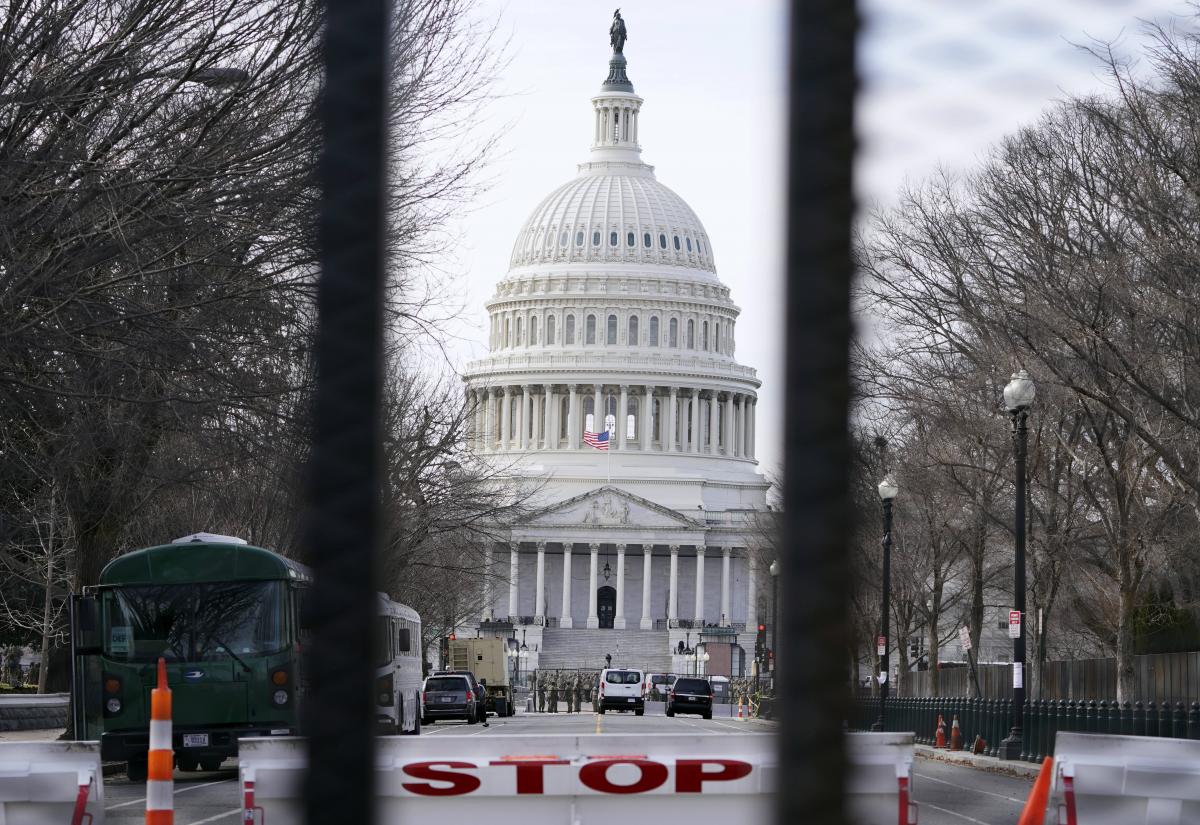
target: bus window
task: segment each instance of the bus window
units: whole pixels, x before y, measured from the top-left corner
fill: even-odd
[[[398,653],[409,653],[411,650],[410,629],[407,622],[403,622],[404,626],[399,628],[397,637]]]
[[[392,642],[394,638],[393,621],[387,616],[378,616],[375,637],[375,651],[374,658],[376,667],[385,667],[393,660]]]

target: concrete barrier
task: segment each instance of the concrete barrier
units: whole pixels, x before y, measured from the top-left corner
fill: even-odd
[[[0,698],[0,731],[12,731],[60,728],[66,727],[68,707],[68,694],[2,694]]]
[[[770,822],[772,791],[776,776],[775,742],[771,736],[724,734],[556,735],[497,737],[442,735],[435,737],[385,737],[377,740],[378,821],[394,825],[447,821],[485,821],[492,825],[596,825],[614,822],[687,822],[691,825],[728,825],[735,822]],[[302,824],[302,788],[305,760],[305,741],[298,738],[272,737],[240,739],[239,766],[246,822],[292,825]]]
[[[847,784],[847,805],[851,821],[858,825],[914,825],[919,821],[916,803],[912,801],[912,768],[914,756],[914,735],[910,733],[847,733],[845,737],[845,748],[850,769]]]
[[[105,818],[99,742],[0,742],[0,823],[27,825],[66,825],[80,822],[84,815],[90,815],[92,825],[103,825]]]
[[[1051,789],[1049,821],[1073,825],[1195,825],[1200,822],[1200,741],[1179,739],[1059,732],[1056,737],[1054,774]]]

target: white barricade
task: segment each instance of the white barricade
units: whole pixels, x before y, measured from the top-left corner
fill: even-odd
[[[918,818],[917,804],[912,801],[912,768],[914,756],[914,735],[910,733],[846,733],[845,738],[847,759],[849,766],[847,785],[847,806],[851,821],[858,825],[916,825]]]
[[[103,789],[99,742],[49,742],[0,742],[0,825],[67,825],[87,820],[89,814],[92,825],[104,825]]]
[[[774,736],[734,734],[563,735],[392,737],[378,739],[376,784],[380,825],[400,825],[446,821],[517,825],[609,825],[613,822],[687,822],[691,825],[767,822],[772,818],[770,790],[775,786],[776,762]],[[269,737],[240,739],[239,764],[246,823],[261,825],[301,825],[305,741],[298,738]]]
[[[1200,821],[1200,741],[1144,737],[1059,732],[1056,737],[1053,775],[1048,822],[1076,825],[1197,825]]]

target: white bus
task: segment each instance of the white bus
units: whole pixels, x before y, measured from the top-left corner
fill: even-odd
[[[377,648],[375,656],[377,717],[380,734],[407,734],[416,735],[420,733],[420,695],[422,680],[421,621],[416,611],[379,593]]]

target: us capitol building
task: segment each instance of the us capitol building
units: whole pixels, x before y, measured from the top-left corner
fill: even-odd
[[[492,548],[479,633],[524,641],[531,654],[521,668],[600,668],[611,653],[613,664],[686,673],[706,667],[679,649],[708,653],[707,673],[739,676],[750,672],[757,618],[755,602],[763,576],[749,552],[756,510],[765,510],[768,484],[755,468],[756,370],[736,362],[737,306],[717,276],[713,243],[695,212],[642,161],[639,139],[642,103],[626,73],[623,21],[616,17],[608,77],[592,100],[594,116],[590,154],[574,178],[553,191],[535,208],[516,238],[508,272],[487,304],[490,317],[489,355],[467,365],[464,379],[473,408],[472,449],[514,478],[541,479],[540,509],[510,528],[509,543]],[[584,434],[608,429],[612,448],[606,452],[585,444]]]

